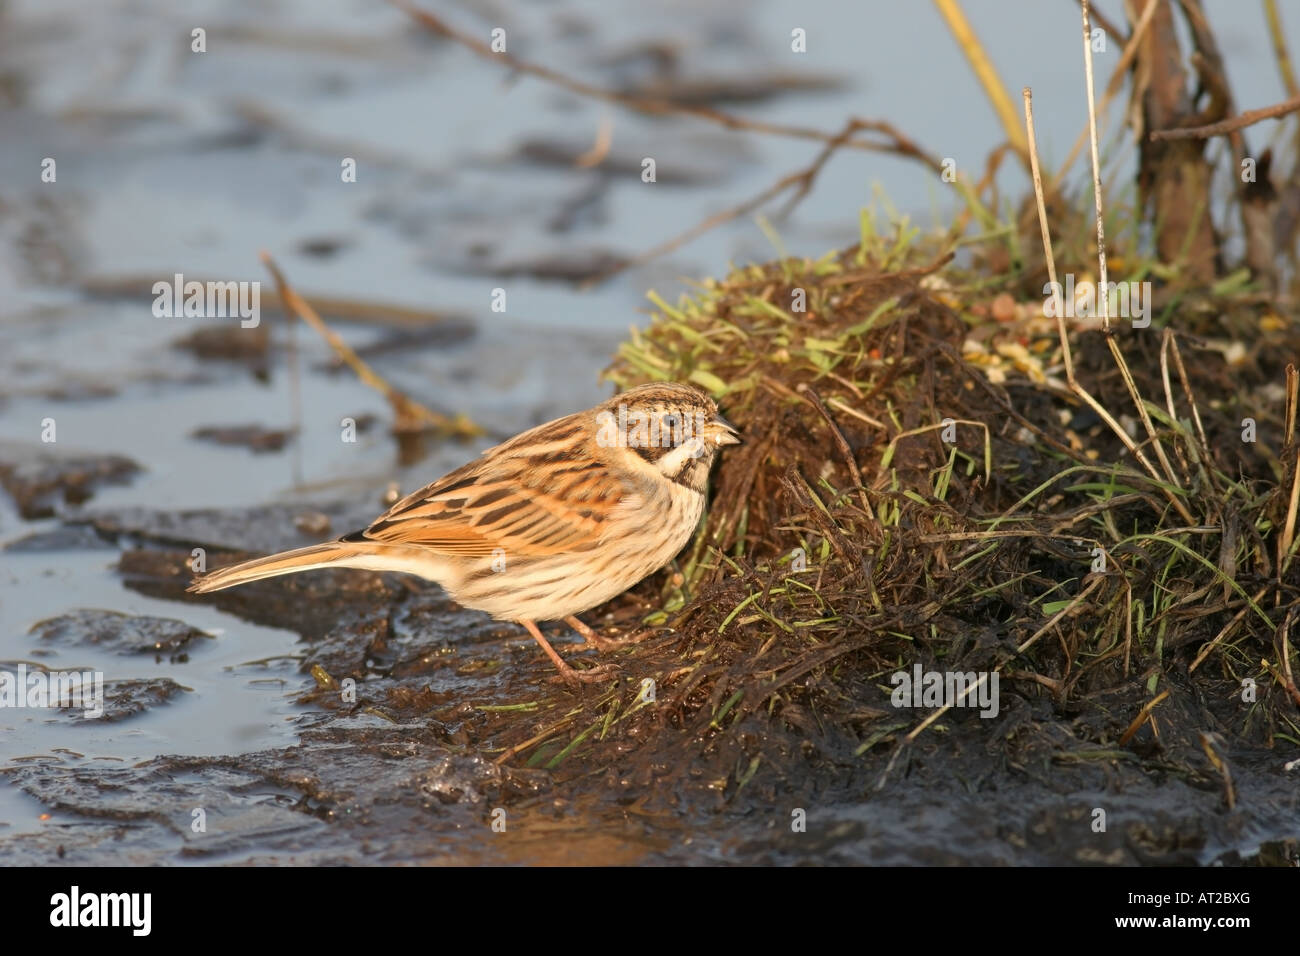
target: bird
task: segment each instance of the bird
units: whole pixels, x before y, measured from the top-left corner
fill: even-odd
[[[710,471],[721,449],[743,440],[709,395],[688,383],[660,382],[633,387],[591,408],[541,424],[482,452],[478,458],[404,497],[363,529],[331,541],[247,561],[194,578],[187,591],[203,594],[270,577],[324,568],[347,568],[408,573],[438,583],[457,604],[524,626],[569,685],[606,680],[618,669],[608,665],[580,670],[567,665],[539,630],[537,621],[563,620],[598,651],[617,643],[597,634],[576,616],[621,594],[670,562],[689,541],[704,512]]]

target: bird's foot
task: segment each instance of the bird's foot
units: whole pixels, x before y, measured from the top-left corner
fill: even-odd
[[[645,637],[649,632],[645,631],[621,638],[611,638],[603,637],[593,629],[574,616],[569,616],[564,619],[583,639],[585,643],[591,645],[601,652],[616,650],[620,648],[637,642]]]

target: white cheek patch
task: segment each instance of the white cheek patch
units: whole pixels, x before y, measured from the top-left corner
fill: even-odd
[[[704,441],[698,437],[692,437],[660,457],[655,464],[657,469],[667,477],[675,477],[680,474],[687,464],[702,457],[706,452],[706,447]]]

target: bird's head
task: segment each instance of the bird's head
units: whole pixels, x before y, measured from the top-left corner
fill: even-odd
[[[677,383],[652,383],[633,388],[613,397],[596,408],[597,441],[602,445],[626,447],[669,478],[702,490],[711,464],[722,446],[741,443],[738,430],[720,415],[716,402],[707,394],[693,386]]]

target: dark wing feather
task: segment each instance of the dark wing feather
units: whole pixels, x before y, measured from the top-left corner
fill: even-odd
[[[530,430],[503,444],[487,450],[484,455],[403,499],[361,533],[365,539],[428,547],[454,556],[483,557],[502,547],[507,554],[540,555],[579,551],[595,546],[603,535],[609,513],[627,497],[627,490],[595,453],[594,441],[578,416],[569,416]]]

